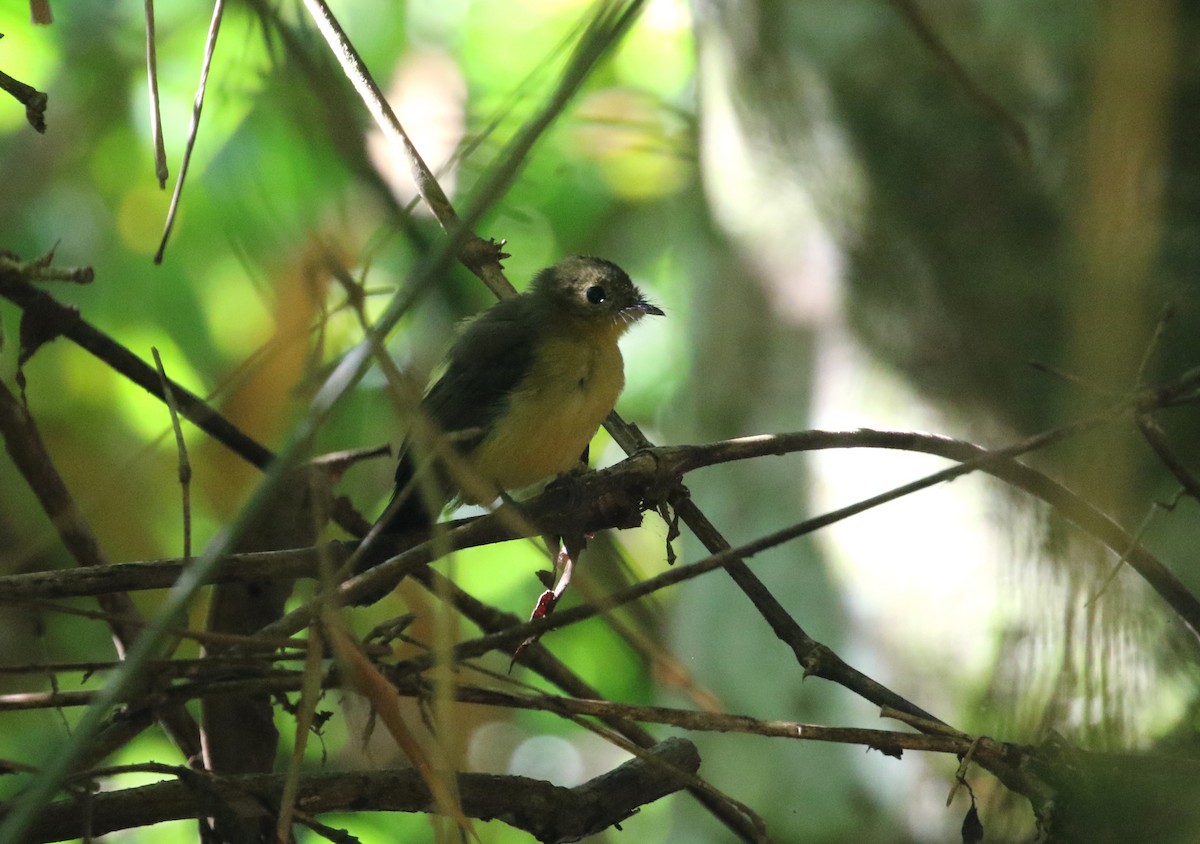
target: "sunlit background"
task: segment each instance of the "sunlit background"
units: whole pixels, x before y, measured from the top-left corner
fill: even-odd
[[[1083,416],[1138,386],[1172,378],[1200,361],[1198,119],[1197,12],[1170,4],[925,3],[925,14],[961,67],[950,67],[901,13],[907,3],[653,0],[532,152],[514,185],[475,230],[508,243],[507,274],[520,289],[537,270],[570,253],[600,254],[623,265],[668,318],[642,323],[624,342],[628,386],[617,408],[660,444],[814,428],[923,430],[998,446]],[[298,4],[254,0],[226,8],[182,205],[162,266],[152,264],[185,143],[211,8],[159,3],[157,57],[170,183],[161,191],[154,180],[141,3],[57,2],[53,26],[32,27],[21,3],[0,8],[0,69],[50,94],[47,134],[33,134],[16,102],[0,99],[0,247],[28,259],[56,249],[56,264],[94,266],[95,284],[51,291],[145,360],[157,346],[168,372],[270,448],[278,445],[334,360],[362,337],[359,320],[329,270],[331,259],[367,286],[372,319],[442,234],[416,197],[408,167],[372,125]],[[1034,744],[1053,731],[1089,749],[1151,749],[1191,730],[1197,700],[1196,641],[1160,600],[1107,551],[1001,482],[973,476],[917,494],[757,557],[752,564],[806,631],[859,669],[963,731]],[[332,7],[451,200],[463,206],[513,135],[545,103],[594,8],[573,0],[454,0],[405,4],[345,0]],[[841,726],[890,727],[870,704],[803,672],[747,601],[719,571],[626,612],[555,633],[544,644],[607,697]],[[76,499],[115,562],[179,556],[182,545],[175,449],[164,407],[77,348],[59,340],[25,364],[27,403]],[[944,806],[958,760],[907,754],[900,761],[852,747],[718,734],[697,736],[704,777],[763,816],[775,841],[954,841],[968,798]],[[857,450],[768,458],[689,476],[693,498],[734,544],[901,484],[946,465],[928,456]],[[1187,585],[1200,589],[1192,500],[1165,509],[1177,487],[1125,419],[1030,458],[1141,537]],[[460,742],[469,767],[577,784],[620,763],[622,752],[552,716],[463,707]],[[461,267],[430,288],[389,339],[390,353],[423,381],[450,344],[456,321],[489,304],[491,295]],[[0,611],[6,664],[112,658],[109,634],[93,621]],[[517,543],[458,555],[442,567],[479,599],[525,615],[539,591],[537,550]],[[192,521],[200,545],[237,511],[258,473],[193,428],[185,428],[195,472]],[[0,572],[69,565],[34,497],[0,457]],[[318,434],[322,451],[400,442],[400,424],[380,373],[371,371]],[[663,571],[666,526],[651,514],[642,529],[597,542],[579,594]],[[339,712],[310,751],[313,766],[397,765],[397,751],[380,731],[364,744],[365,704],[332,694],[321,705]],[[653,804],[595,841],[723,842],[731,835],[684,794]],[[32,761],[69,732],[59,712],[5,713],[0,758]],[[1032,840],[1029,806],[977,769],[971,780],[993,840]],[[378,814],[326,818],[366,842],[425,840],[427,818]],[[393,465],[384,460],[352,469],[339,488],[370,518],[386,503]],[[0,378],[15,383],[19,310],[0,301]],[[1199,456],[1194,410],[1161,417],[1185,463]],[[150,730],[111,761],[180,761],[168,742]],[[409,589],[354,618],[360,629],[430,600]],[[121,841],[194,841],[194,823],[112,836]],[[477,826],[482,842],[523,842],[529,837],[497,822]],[[602,432],[591,453],[602,466],[623,456]],[[685,563],[705,553],[686,533],[676,547]],[[1152,348],[1158,315],[1169,301],[1177,313]]]

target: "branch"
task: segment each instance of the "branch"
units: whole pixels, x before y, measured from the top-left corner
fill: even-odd
[[[98,567],[34,572],[0,577],[0,604],[17,604],[32,600],[53,600],[71,597],[91,596],[122,591],[134,591],[171,588],[185,568],[183,559],[171,558],[162,560],[119,563]],[[301,549],[227,555],[220,561],[210,576],[204,580],[206,584],[221,583],[267,581],[279,578],[316,577],[321,547]],[[350,553],[333,543],[331,552],[347,559]]]
[[[948,48],[929,22],[914,0],[889,0],[890,5],[909,26],[951,79],[960,87],[966,96],[1001,126],[1017,144],[1023,155],[1028,159],[1030,152],[1030,140],[1024,125],[1006,108],[977,82]]]
[[[162,131],[161,108],[157,75],[156,28],[154,13],[154,0],[144,0],[148,95],[151,123],[151,138],[154,149],[155,171],[160,189],[164,189],[168,175],[168,169]]]
[[[738,733],[769,737],[859,745],[897,756],[904,750],[960,754],[967,752],[975,738],[938,722],[925,722],[892,708],[882,707],[881,717],[893,717],[926,732],[916,733],[849,727],[836,727],[785,720],[767,720],[741,715],[544,694],[519,694],[459,683],[454,686],[454,699],[461,703],[550,713],[569,720],[586,715],[609,723],[619,720],[673,726],[692,731]],[[150,706],[239,696],[292,694],[301,691],[306,681],[303,672],[277,670],[261,665],[242,665],[241,672],[258,671],[257,675],[231,679],[229,669],[201,665],[188,676],[129,704],[131,712]],[[90,705],[96,694],[93,690],[0,694],[0,712],[25,711]],[[398,667],[378,666],[398,695],[423,700],[429,696],[427,681],[405,670],[404,664]],[[335,664],[320,676],[319,688],[357,691]],[[1010,754],[1026,753],[1029,749],[1018,744],[992,743]]]
[[[83,319],[77,309],[60,303],[53,297],[30,284],[17,265],[0,260],[0,296],[14,303],[25,311],[22,321],[23,331],[27,320],[45,328],[37,335],[48,341],[58,336],[64,336],[158,399],[165,401],[162,384],[155,369],[124,346]],[[185,387],[167,378],[181,415],[259,469],[265,468],[274,457],[270,451],[240,430]]]
[[[983,471],[1048,503],[1063,517],[1122,556],[1194,630],[1200,630],[1200,601],[1151,553],[1101,511],[1043,473],[1013,459],[1012,455],[1066,435],[1063,428],[994,452],[964,441],[932,435],[862,429],[848,432],[807,431],[742,438],[704,445],[665,446],[645,450],[611,467],[579,477],[568,497],[551,490],[523,504],[524,513],[543,530],[594,532],[601,529],[630,527],[641,521],[637,513],[677,484],[682,474],[719,463],[832,448],[877,448],[927,453],[961,463],[875,497],[805,521],[745,545],[738,551],[747,556],[905,495],[973,471]],[[101,594],[106,592],[170,587],[182,570],[181,560],[121,563],[96,569],[28,573],[0,577],[0,603]],[[222,560],[206,583],[316,577],[317,548],[229,556]],[[342,600],[352,601],[400,573],[411,573],[433,558],[432,546],[423,543],[338,587]],[[442,552],[518,537],[494,516],[446,524]],[[276,632],[297,633],[311,617],[311,607],[290,615]],[[702,571],[680,568],[689,577],[728,563],[737,554],[726,547],[719,558],[704,560]],[[351,548],[334,542],[327,551],[338,566],[348,558]],[[467,616],[486,620],[486,607],[477,603]],[[800,643],[811,649],[812,639]]]
[[[811,533],[813,521],[823,522],[819,526],[841,519],[846,509],[864,510],[868,502],[897,496],[898,490],[914,491],[979,469],[1050,504],[1060,515],[1119,555],[1124,555],[1128,563],[1191,628],[1200,637],[1200,601],[1166,566],[1107,515],[1050,477],[1012,458],[1019,453],[1043,446],[1087,425],[1111,417],[1112,410],[1100,415],[994,452],[964,441],[931,435],[861,429],[853,432],[826,432],[814,431],[734,440],[707,446],[683,446],[692,453],[679,459],[683,469],[770,454],[780,454],[826,448],[868,447],[921,452],[961,461],[959,465],[842,510],[813,519],[785,532],[790,537],[798,531]],[[1172,385],[1155,392],[1174,402],[1179,389]]]
[[[0,381],[0,433],[7,452],[53,524],[62,542],[79,566],[89,570],[102,569],[108,566],[108,561],[95,534],[75,503],[65,483],[50,458],[32,419],[4,383]],[[141,631],[139,612],[126,592],[112,592],[99,595],[98,602],[106,613],[133,619],[134,623],[108,621],[118,653],[123,658],[134,645]],[[198,758],[200,751],[199,728],[188,712],[180,707],[166,707],[154,713],[186,759]],[[155,685],[158,679],[148,674],[137,687],[142,691]]]
[[[27,122],[39,133],[45,133],[45,112],[48,102],[48,95],[0,71],[0,88],[25,106]]]
[[[358,53],[324,0],[305,0],[305,6],[341,67],[387,140],[401,151],[410,164],[410,171],[419,194],[445,231],[452,231],[461,223],[451,204],[366,67]]]
[[[1166,434],[1150,413],[1137,413],[1135,417],[1135,422],[1139,430],[1158,458],[1176,479],[1187,494],[1200,503],[1200,482],[1183,464],[1168,443]]]
[[[205,44],[201,72],[197,90],[194,99],[193,108],[182,161],[177,175],[177,179],[167,214],[159,245],[153,260],[156,265],[161,264],[180,204],[181,197],[199,128],[202,111],[207,89],[207,83],[217,40],[223,18],[224,0],[215,0],[213,12]]]
[[[112,674],[94,703],[81,715],[71,739],[51,752],[44,767],[0,823],[0,838],[19,839],[58,789],[59,784],[96,733],[110,708],[120,702],[169,629],[173,628],[214,568],[276,491],[291,468],[299,463],[301,453],[308,449],[338,402],[361,380],[379,337],[396,323],[408,303],[399,295],[391,302],[378,322],[379,328],[345,354],[317,389],[306,411],[292,427],[277,456],[265,472],[265,477],[225,530],[215,535],[192,565],[186,568],[165,598],[155,618],[145,627],[120,670]],[[464,219],[464,226],[446,240],[433,256],[410,275],[410,287],[418,290],[448,267],[455,249],[466,231],[465,225],[472,223],[483,210],[475,207]]]
[[[487,175],[476,191],[466,221],[461,219],[397,118],[351,42],[323,0],[305,0],[305,5],[342,68],[385,137],[407,159],[418,192],[445,232],[453,238],[462,238],[457,258],[469,269],[500,299],[516,292],[503,274],[499,261],[508,256],[500,251],[503,244],[481,238],[469,230],[480,217],[484,209],[491,207],[508,190],[533,146],[560,115],[599,61],[625,34],[643,6],[643,0],[631,0],[600,4],[599,11],[591,21],[557,86],[541,109],[531,118],[494,163],[486,169]]]
[[[647,758],[636,758],[572,790],[525,777],[484,774],[458,774],[458,784],[465,814],[484,820],[497,819],[533,835],[540,841],[574,841],[620,823],[639,808],[680,789],[682,781],[668,772],[675,769],[693,775],[701,762],[693,744],[673,737],[647,752]],[[264,808],[278,805],[284,775],[209,777],[180,771],[181,779],[56,802],[46,807],[31,826],[26,840],[40,842],[92,836],[171,820],[206,817],[230,804],[261,804]],[[310,774],[299,777],[296,805],[307,815],[336,811],[430,812],[433,804],[429,790],[412,769],[367,772]]]

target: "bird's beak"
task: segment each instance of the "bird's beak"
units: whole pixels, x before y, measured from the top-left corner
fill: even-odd
[[[626,309],[638,312],[641,315],[652,315],[665,316],[665,313],[658,307],[648,302],[644,299],[639,299],[639,301]]]

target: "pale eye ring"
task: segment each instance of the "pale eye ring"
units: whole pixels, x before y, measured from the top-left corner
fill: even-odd
[[[587,288],[585,292],[585,296],[588,302],[594,305],[602,304],[607,298],[605,290],[601,285],[594,285]]]

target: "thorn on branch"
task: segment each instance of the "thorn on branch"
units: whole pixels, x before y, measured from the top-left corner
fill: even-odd
[[[825,658],[829,653],[828,648],[822,644],[818,643],[812,647],[804,657],[802,661],[803,671],[803,679],[807,679],[810,676],[816,676],[820,677],[824,676],[825,668],[824,664]]]
[[[502,261],[510,257],[509,253],[502,251],[507,242],[504,238],[498,242],[492,238],[486,239],[471,235],[462,244],[458,255],[460,262],[479,278],[500,298],[512,294],[512,287],[503,274]]]

